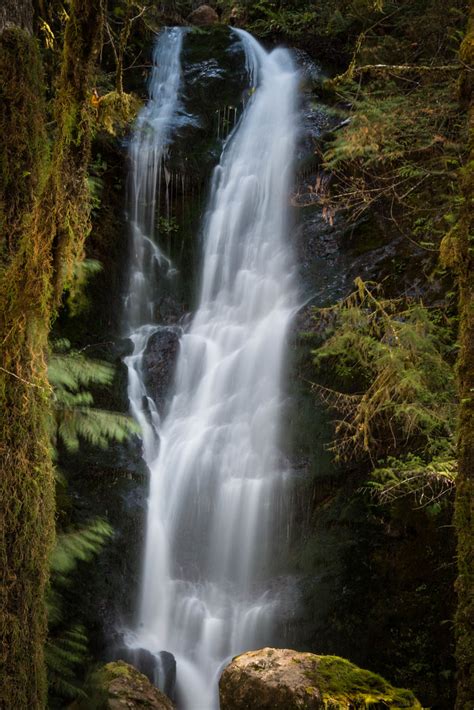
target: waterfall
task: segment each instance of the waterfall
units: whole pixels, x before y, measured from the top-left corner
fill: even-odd
[[[271,584],[282,521],[278,513],[282,505],[286,475],[278,449],[286,334],[298,301],[291,252],[288,242],[288,205],[296,131],[295,107],[298,78],[287,51],[279,49],[267,54],[249,34],[236,29],[244,48],[251,89],[245,110],[226,143],[214,175],[203,230],[202,274],[197,311],[181,338],[172,396],[166,416],[161,423],[143,382],[142,357],[153,323],[154,277],[149,273],[166,272],[170,265],[152,241],[157,181],[170,132],[179,120],[179,48],[183,33],[169,29],[158,42],[157,52],[160,56],[151,84],[151,99],[138,121],[131,149],[133,178],[131,225],[134,244],[127,315],[134,351],[127,360],[131,409],[142,427],[144,456],[150,472],[150,483],[140,621],[133,643],[158,655],[164,650],[176,656],[178,706],[186,710],[211,710],[218,707],[217,682],[221,666],[230,655],[271,643],[279,608],[278,585]]]
[[[166,177],[165,159],[174,131],[191,119],[183,112],[179,96],[181,80],[181,64],[180,59],[183,37],[186,30],[181,28],[169,28],[159,35],[153,54],[153,66],[149,86],[150,100],[138,116],[129,150],[130,172],[129,190],[130,194],[128,220],[131,233],[131,245],[128,293],[125,302],[125,317],[126,335],[132,340],[133,353],[124,360],[128,370],[128,395],[132,414],[139,424],[142,432],[144,458],[148,466],[155,457],[158,444],[159,416],[153,400],[148,396],[144,382],[142,367],[143,358],[149,338],[157,329],[155,310],[160,278],[169,278],[175,273],[170,261],[154,241],[156,220],[159,208],[163,181],[166,192],[169,187]]]

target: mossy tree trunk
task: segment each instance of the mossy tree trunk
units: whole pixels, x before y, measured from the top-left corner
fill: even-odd
[[[456,585],[458,604],[455,622],[456,639],[457,683],[456,710],[472,710],[474,705],[474,477],[474,1],[471,5],[467,34],[461,46],[460,55],[463,68],[460,84],[461,100],[468,112],[468,157],[460,175],[462,195],[464,199],[458,223],[442,242],[442,260],[454,269],[459,287],[460,347],[457,365],[460,403],[459,440],[458,447],[458,471],[454,519],[458,541],[457,545],[458,575]]]
[[[89,95],[94,62],[99,48],[102,22],[102,5],[95,0],[73,0],[65,34],[62,66],[55,106],[57,128],[50,161],[47,150],[40,54],[35,41],[25,26],[6,21],[0,37],[0,61],[3,79],[1,120],[2,134],[9,137],[2,147],[0,157],[3,178],[0,190],[0,223],[7,236],[0,253],[0,338],[2,342],[2,369],[0,373],[0,408],[2,412],[2,436],[0,493],[3,506],[0,553],[3,578],[0,617],[3,674],[0,688],[0,707],[42,709],[46,704],[46,679],[43,650],[46,633],[45,594],[48,581],[49,556],[54,537],[54,478],[49,436],[50,394],[45,361],[49,331],[64,288],[71,281],[75,263],[80,258],[89,228],[89,205],[86,175],[90,154],[91,125]],[[32,6],[23,0],[18,5]]]
[[[20,29],[31,35],[33,28],[33,8],[31,0],[3,0],[0,9],[0,35],[7,29]]]

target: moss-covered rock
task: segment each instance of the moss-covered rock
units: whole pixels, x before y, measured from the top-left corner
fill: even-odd
[[[142,105],[141,101],[133,94],[126,93],[122,92],[112,91],[101,97],[98,104],[97,117],[97,127],[114,136],[122,137],[129,130],[132,123],[135,119]]]
[[[187,21],[191,24],[198,26],[208,26],[213,25],[219,22],[219,17],[216,11],[211,7],[209,5],[203,4],[196,9],[188,16]]]
[[[249,652],[235,658],[224,671],[220,681],[220,694],[221,710],[324,710],[361,710],[392,709],[421,710],[421,706],[411,691],[395,688],[379,675],[359,668],[345,659],[334,656],[323,656],[284,649],[265,648],[261,650]]]
[[[77,707],[81,710],[120,710],[120,708],[147,708],[157,710],[174,710],[174,705],[163,693],[153,686],[146,676],[130,665],[122,661],[115,661],[104,666],[95,673],[91,681],[92,691],[89,697]]]

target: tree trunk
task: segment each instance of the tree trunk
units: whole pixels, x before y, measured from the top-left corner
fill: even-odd
[[[90,153],[90,95],[91,75],[100,43],[102,8],[96,0],[73,0],[65,34],[62,68],[56,100],[57,129],[51,163],[45,147],[45,123],[40,56],[35,41],[23,27],[26,13],[12,13],[13,22],[3,14],[5,28],[0,37],[0,60],[3,84],[0,97],[2,134],[10,136],[0,150],[0,166],[4,174],[0,191],[0,222],[9,235],[0,252],[0,339],[2,343],[2,368],[0,372],[0,409],[2,413],[2,437],[0,491],[3,509],[0,552],[3,578],[0,614],[0,626],[3,673],[0,686],[0,708],[40,710],[46,706],[46,678],[43,651],[46,633],[45,595],[48,579],[50,550],[54,539],[54,480],[50,441],[50,394],[45,361],[49,331],[66,281],[70,281],[76,259],[82,255],[83,243],[89,229],[89,205],[86,176]],[[26,11],[27,2],[13,3]]]
[[[459,469],[457,480],[454,521],[458,539],[457,548],[458,575],[456,585],[458,604],[455,622],[457,674],[457,689],[456,710],[472,710],[474,706],[474,484],[474,252],[474,24],[474,2],[471,6],[467,35],[461,47],[460,58],[464,69],[461,79],[461,100],[468,112],[468,156],[460,177],[464,201],[458,223],[442,242],[442,260],[456,272],[459,291],[460,347],[457,366],[460,406],[458,453]]]
[[[33,23],[33,8],[31,0],[3,0],[0,9],[0,35],[7,29],[15,28],[23,30],[30,34],[32,33]]]

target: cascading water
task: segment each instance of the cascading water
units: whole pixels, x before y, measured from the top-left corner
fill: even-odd
[[[216,168],[205,222],[202,281],[198,308],[187,331],[182,335],[172,397],[166,417],[161,424],[152,402],[147,401],[141,363],[152,321],[153,291],[146,260],[163,259],[148,242],[153,230],[153,186],[178,102],[178,37],[169,31],[160,42],[162,54],[156,74],[156,85],[165,86],[160,102],[152,99],[140,117],[131,150],[134,179],[132,222],[135,251],[128,311],[135,352],[127,359],[131,408],[143,428],[144,456],[151,475],[140,621],[133,643],[156,654],[166,650],[176,657],[178,705],[186,710],[211,710],[218,707],[217,678],[224,661],[233,654],[270,643],[279,604],[278,595],[269,584],[280,506],[286,477],[278,454],[282,381],[286,334],[297,300],[291,253],[287,238],[287,212],[296,130],[295,106],[298,79],[288,52],[280,49],[267,54],[249,34],[238,30],[245,52],[251,86],[255,88],[241,118],[225,146],[220,165]],[[150,125],[152,130],[143,135],[143,124]]]
[[[160,35],[156,44],[153,57],[153,67],[149,88],[150,100],[139,115],[129,149],[130,171],[130,210],[128,216],[131,233],[131,247],[129,288],[125,303],[125,317],[127,333],[133,344],[133,353],[124,360],[128,370],[128,395],[132,413],[141,428],[145,461],[148,465],[157,456],[159,416],[154,402],[147,394],[142,371],[143,358],[149,338],[157,329],[155,314],[159,277],[171,277],[173,270],[170,261],[154,242],[155,224],[160,201],[163,173],[167,190],[165,161],[170,141],[175,130],[189,119],[184,113],[179,99],[181,76],[180,54],[185,30],[178,28],[169,28]]]

